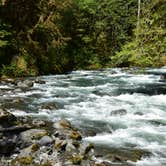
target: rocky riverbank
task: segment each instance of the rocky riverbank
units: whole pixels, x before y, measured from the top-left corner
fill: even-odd
[[[55,123],[53,123],[37,119],[25,118],[18,118],[8,112],[4,109],[0,109],[0,122],[1,126],[0,131],[1,135],[0,136],[0,147],[1,165],[5,166],[9,165],[13,166],[32,165],[42,165],[49,166],[54,165],[58,166],[65,165],[63,166],[76,165],[97,165],[94,154],[94,146],[88,143],[82,141],[82,137],[79,131],[71,125],[71,123],[65,119]]]
[[[151,154],[149,152],[142,150],[132,150],[124,151],[123,149],[115,150],[110,151],[100,147],[95,148],[94,145],[84,141],[84,137],[81,133],[77,128],[77,126],[73,126],[68,120],[64,119],[58,121],[52,122],[54,121],[41,120],[40,118],[24,117],[17,117],[7,110],[5,103],[1,103],[0,110],[0,166],[22,166],[26,165],[37,166],[70,166],[74,165],[89,166],[105,166],[124,165],[122,166],[132,165],[130,161],[135,162],[143,157],[149,156]],[[39,84],[45,84],[45,82],[41,80],[37,79],[34,80],[6,79],[1,80],[1,84],[4,85],[10,84],[13,88],[12,91],[25,91],[33,87],[34,83]],[[12,100],[12,103],[17,103],[24,102],[19,98]],[[51,109],[53,107],[47,104],[47,109]]]

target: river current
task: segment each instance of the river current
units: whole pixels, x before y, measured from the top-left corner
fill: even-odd
[[[146,150],[152,153],[151,157],[146,157],[132,164],[139,166],[166,166],[166,81],[160,79],[160,75],[166,72],[166,68],[154,69],[147,69],[144,74],[134,74],[131,70],[115,68],[117,69],[107,69],[100,71],[77,71],[64,75],[59,75],[41,76],[40,79],[46,81],[46,84],[35,84],[34,87],[24,91],[20,91],[19,89],[13,89],[13,85],[0,85],[0,102],[5,104],[11,112],[18,116],[31,116],[43,118],[47,118],[52,121],[55,121],[64,118],[69,119],[76,127],[81,129],[85,136],[84,140],[91,142],[100,148],[100,149],[105,148],[109,151],[109,149],[141,149]],[[23,103],[15,104],[11,103],[11,101],[19,97],[22,99]],[[49,104],[52,108],[51,110],[41,106]]]

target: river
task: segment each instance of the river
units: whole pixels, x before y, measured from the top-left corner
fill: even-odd
[[[166,81],[160,79],[160,74],[166,73],[166,68],[154,69],[146,69],[144,74],[133,74],[134,69],[131,70],[115,68],[116,69],[107,69],[99,71],[75,71],[65,75],[58,75],[42,76],[38,78],[47,82],[44,84],[34,84],[34,87],[24,91],[15,88],[11,85],[0,85],[0,102],[5,104],[6,107],[13,113],[18,116],[31,116],[45,118],[54,121],[64,118],[69,119],[76,127],[81,129],[85,136],[84,140],[93,143],[102,150],[102,148],[108,151],[112,149],[121,149],[125,150],[138,149],[146,150],[152,153],[151,157],[143,158],[135,163],[134,164],[138,166],[166,166]],[[23,102],[14,104],[11,101],[19,97]],[[48,109],[48,106],[53,109]]]

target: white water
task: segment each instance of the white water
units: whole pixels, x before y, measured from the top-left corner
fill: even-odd
[[[27,115],[45,117],[53,121],[63,118],[66,118],[72,121],[75,126],[84,130],[96,132],[96,135],[87,134],[86,140],[102,147],[106,146],[108,148],[126,148],[143,149],[151,152],[152,156],[148,158],[144,158],[136,163],[133,163],[139,166],[166,166],[166,86],[166,82],[160,82],[160,73],[166,73],[166,68],[148,70],[149,74],[143,74],[135,75],[120,69],[109,69],[102,71],[77,71],[67,75],[47,76],[40,77],[45,80],[47,84],[36,84],[31,90],[24,92],[5,91],[1,97],[1,101],[17,97],[21,97],[24,101],[24,106],[10,106],[10,110],[18,116]],[[52,110],[42,109],[41,105],[46,103],[57,104],[59,108]],[[120,109],[124,109],[128,112],[123,115],[112,115],[112,112]],[[13,88],[0,85],[0,89],[4,89]]]

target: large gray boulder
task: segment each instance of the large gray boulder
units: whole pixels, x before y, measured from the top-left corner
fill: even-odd
[[[53,143],[53,139],[49,136],[43,136],[39,141],[39,145],[44,146],[48,145],[52,143]]]
[[[19,141],[21,148],[24,147],[28,146],[34,143],[35,143],[44,136],[48,135],[47,134],[47,131],[43,129],[31,129],[20,133],[19,140]]]

